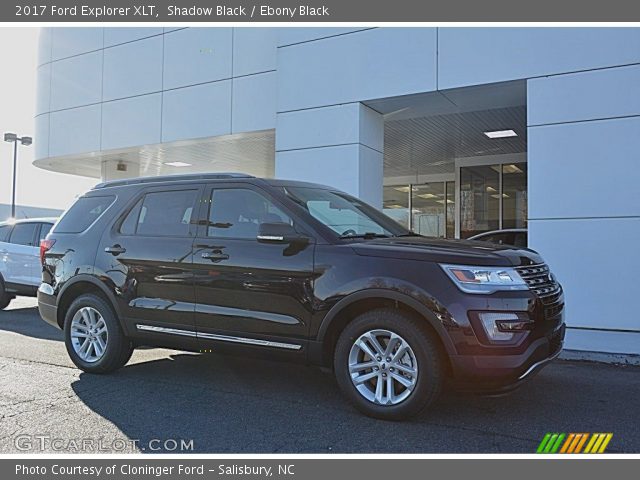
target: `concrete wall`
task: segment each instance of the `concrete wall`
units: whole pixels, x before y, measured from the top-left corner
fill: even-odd
[[[529,180],[529,210],[530,244],[544,254],[566,289],[568,322],[571,327],[569,347],[577,349],[640,354],[640,320],[635,303],[636,273],[640,267],[640,254],[636,247],[640,229],[640,82],[640,64],[560,75],[530,80],[528,86]]]
[[[37,159],[164,142],[275,128],[276,117],[276,51],[277,29],[217,28],[44,28],[40,39],[36,127],[39,140],[35,153]]]

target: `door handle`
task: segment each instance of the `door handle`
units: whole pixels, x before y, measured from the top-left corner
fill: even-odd
[[[205,252],[201,254],[202,259],[207,259],[216,262],[229,259],[229,255],[224,253],[220,251],[215,251],[211,252]]]
[[[126,248],[125,248],[118,244],[105,248],[105,252],[113,255],[116,256],[126,252]]]

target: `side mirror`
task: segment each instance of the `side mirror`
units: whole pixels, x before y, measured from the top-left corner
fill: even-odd
[[[272,223],[260,223],[258,231],[257,240],[266,243],[291,243],[303,241],[307,241],[308,239],[297,232],[289,223],[279,222]]]

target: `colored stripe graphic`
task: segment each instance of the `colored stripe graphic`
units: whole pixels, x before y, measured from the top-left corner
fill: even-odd
[[[548,454],[560,453],[563,454],[573,454],[586,453],[597,454],[604,453],[613,435],[612,433],[571,433],[567,434],[563,433],[548,432],[544,436],[535,453]],[[583,450],[585,443],[587,447]]]
[[[587,433],[582,433],[581,435],[581,439],[576,447],[574,452],[571,453],[580,453],[589,436],[589,434]]]
[[[537,449],[536,453],[544,453],[544,450],[552,434],[550,433],[546,433]]]

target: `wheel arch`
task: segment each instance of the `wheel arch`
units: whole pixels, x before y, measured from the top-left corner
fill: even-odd
[[[443,326],[432,311],[427,307],[407,294],[391,290],[377,289],[372,289],[353,293],[343,298],[333,306],[324,318],[318,332],[317,341],[322,344],[322,364],[331,365],[333,357],[332,353],[338,338],[345,326],[354,318],[363,313],[380,308],[398,308],[425,321],[425,325],[433,331],[447,357],[455,353],[455,349]],[[445,364],[449,364],[448,357]]]
[[[58,296],[57,307],[57,322],[62,330],[64,327],[64,321],[67,310],[73,301],[81,295],[91,293],[98,295],[106,301],[112,307],[121,326],[124,329],[115,296],[104,284],[94,277],[90,275],[79,275],[64,285]]]

